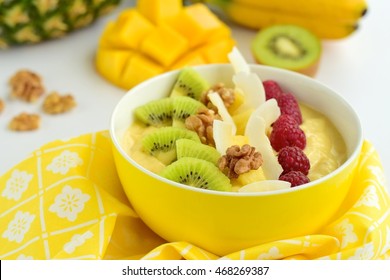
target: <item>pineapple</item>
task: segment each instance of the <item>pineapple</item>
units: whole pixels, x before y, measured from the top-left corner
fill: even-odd
[[[29,44],[37,43],[44,40],[61,37],[75,29],[85,26],[93,22],[99,16],[106,13],[119,4],[120,0],[24,0],[0,0],[0,48],[4,48],[12,45]]]

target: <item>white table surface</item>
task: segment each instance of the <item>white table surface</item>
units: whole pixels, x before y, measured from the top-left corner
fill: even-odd
[[[108,83],[95,72],[93,61],[97,42],[106,22],[116,17],[120,10],[131,5],[132,1],[126,1],[111,14],[99,20],[91,26],[60,39],[33,46],[16,48],[0,51],[0,96],[6,103],[6,108],[0,115],[0,175],[23,159],[35,149],[52,140],[72,137],[85,133],[108,129],[111,113],[125,91]],[[390,52],[388,48],[390,44],[390,18],[388,14],[390,7],[390,1],[380,0],[368,0],[369,12],[361,22],[360,29],[347,39],[323,42],[323,54],[319,70],[315,78],[339,92],[354,108],[360,117],[365,137],[372,142],[380,154],[385,170],[385,177],[390,178],[390,96],[390,88],[387,82],[390,80]],[[9,99],[9,91],[8,80],[14,73],[23,68],[32,69],[43,77],[46,89],[73,94],[79,105],[71,112],[62,115],[52,116],[41,113],[42,98],[37,103],[31,104]],[[11,118],[23,111],[40,113],[42,117],[42,124],[39,130],[32,132],[12,132],[7,127]],[[255,32],[232,25],[234,37],[238,43],[238,47],[248,61],[254,62],[248,46]]]

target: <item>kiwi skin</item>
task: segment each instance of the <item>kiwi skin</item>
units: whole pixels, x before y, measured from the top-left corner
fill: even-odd
[[[320,39],[315,35],[309,31],[299,26],[291,25],[274,25],[263,29],[259,31],[252,42],[251,46],[251,50],[254,58],[257,63],[265,65],[274,66],[297,72],[311,77],[315,76],[318,70],[320,62],[321,53],[322,51]],[[289,34],[290,31],[300,33],[301,37],[304,33],[306,37],[309,45],[315,46],[315,50],[313,46],[313,52],[318,51],[318,56],[314,57],[310,64],[303,67],[282,67],[284,66],[270,64],[263,60],[259,53],[258,48],[259,48],[258,43],[260,37],[267,33],[269,33],[264,36],[269,36],[270,32],[275,32],[275,39],[278,35],[277,31],[281,35]],[[293,39],[297,39],[292,35]]]

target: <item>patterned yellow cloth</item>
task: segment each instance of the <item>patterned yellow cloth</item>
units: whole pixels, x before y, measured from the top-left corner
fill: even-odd
[[[116,173],[111,150],[111,142],[108,131],[79,136],[72,139],[52,142],[35,151],[26,159],[0,177],[0,259],[203,259],[216,259],[221,258],[202,249],[185,242],[177,242],[167,243],[147,228],[132,209],[125,196]],[[321,231],[305,236],[263,244],[222,257],[224,259],[390,259],[390,199],[385,187],[383,171],[377,153],[371,144],[366,141],[361,152],[359,166],[354,178],[352,190],[345,205],[347,212]]]

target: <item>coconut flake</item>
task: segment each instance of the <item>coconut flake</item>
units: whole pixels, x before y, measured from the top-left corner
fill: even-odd
[[[208,94],[208,96],[212,104],[217,107],[218,111],[218,113],[221,117],[223,121],[228,123],[232,125],[233,129],[233,135],[237,134],[236,133],[236,126],[233,119],[229,113],[221,97],[218,93],[214,92],[212,92]]]
[[[235,85],[236,89],[244,94],[244,103],[237,110],[242,111],[249,109],[247,108],[257,109],[260,105],[264,103],[266,98],[265,95],[265,91],[262,83],[258,75],[254,73],[248,73],[240,72],[233,75],[233,82]]]
[[[247,124],[245,134],[249,140],[249,144],[255,147],[262,155],[263,159],[263,163],[262,167],[267,180],[278,180],[279,177],[283,170],[281,166],[278,162],[266,133],[266,123],[263,117],[255,116],[252,118],[251,116]]]
[[[242,55],[236,47],[233,47],[232,51],[228,54],[228,58],[234,69],[235,73],[243,72],[246,73],[250,73],[250,68],[248,64]]]
[[[291,183],[289,182],[278,180],[266,180],[262,181],[259,181],[251,183],[242,187],[238,189],[238,192],[261,192],[272,191],[277,190],[288,189],[291,187]]]
[[[275,99],[272,99],[268,100],[259,106],[255,111],[253,111],[249,119],[248,118],[248,123],[250,122],[252,118],[258,117],[262,117],[264,120],[266,129],[267,129],[278,119],[281,114],[281,112],[276,100]],[[245,131],[246,134],[250,131]]]
[[[235,133],[233,133],[233,128],[232,124],[224,121],[218,120],[214,120],[213,123],[213,133],[214,141],[216,146],[216,150],[222,155],[226,154],[226,149],[233,145],[234,137]]]

